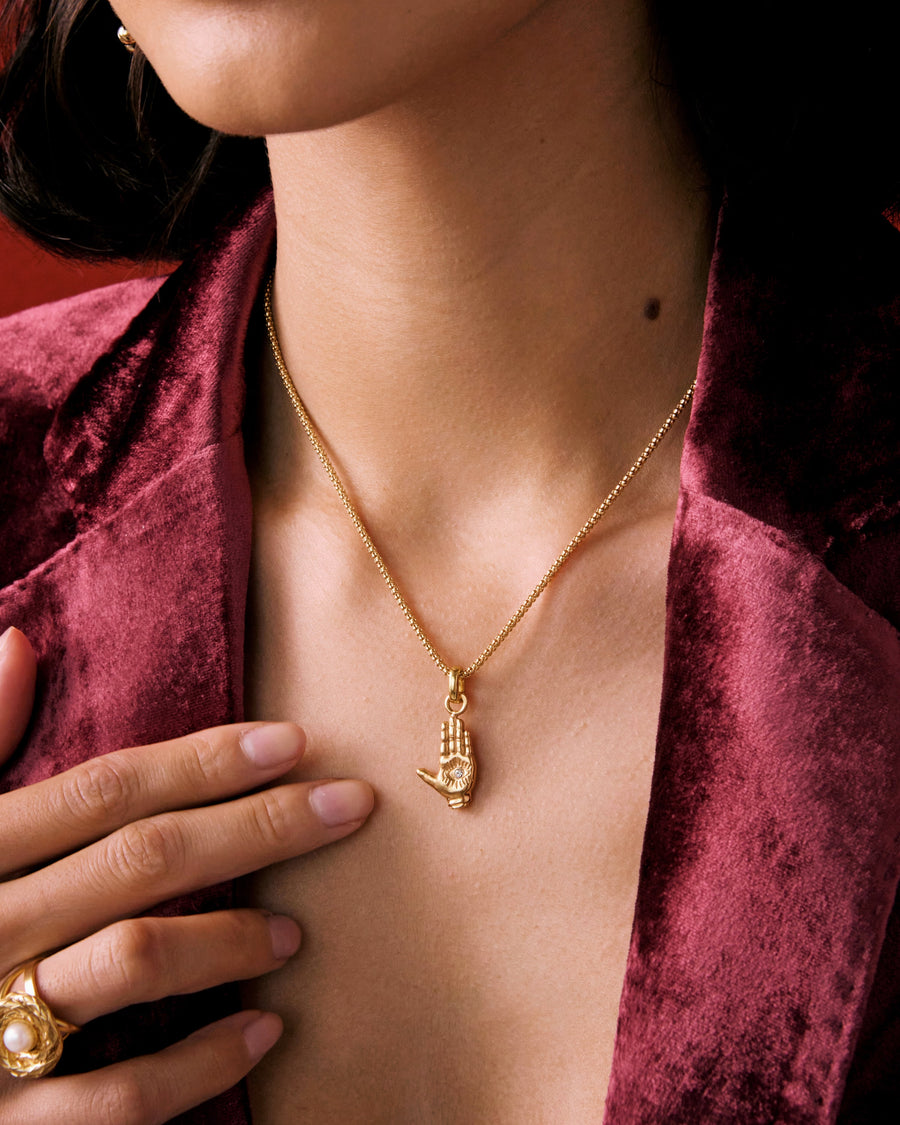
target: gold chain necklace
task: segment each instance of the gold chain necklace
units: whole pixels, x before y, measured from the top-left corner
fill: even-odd
[[[448,677],[449,689],[444,704],[450,718],[442,722],[440,760],[437,775],[419,768],[417,775],[446,798],[450,808],[459,809],[470,804],[476,778],[476,765],[469,734],[461,717],[467,706],[464,684],[498,648],[537,600],[567,560],[603,517],[627,485],[644,465],[693,396],[696,378],[633,464],[575,534],[504,626],[478,656],[465,668],[452,666],[438,653],[391,576],[384,561],[347,492],[308,414],[285,364],[275,326],[272,305],[273,273],[268,280],[265,295],[265,314],[270,344],[283,383],[305,432],[368,552],[409,624],[437,667]]]

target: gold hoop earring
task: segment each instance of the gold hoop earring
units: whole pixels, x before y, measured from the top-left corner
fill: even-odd
[[[135,39],[127,30],[124,25],[120,25],[118,29],[117,36],[119,41],[129,53],[134,53],[137,44]]]

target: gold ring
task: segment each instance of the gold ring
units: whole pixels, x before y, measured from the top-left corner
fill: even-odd
[[[80,1028],[55,1017],[38,992],[35,979],[35,971],[42,958],[35,958],[16,967],[0,983],[0,1066],[14,1077],[38,1078],[50,1073],[61,1058],[64,1038]],[[12,986],[20,975],[24,975],[23,991],[12,992]]]

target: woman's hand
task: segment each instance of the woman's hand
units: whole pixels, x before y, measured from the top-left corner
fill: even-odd
[[[19,963],[57,949],[37,966],[37,990],[57,1018],[81,1026],[101,1015],[132,1004],[253,977],[281,966],[300,944],[300,930],[292,920],[255,910],[232,910],[185,917],[134,917],[142,911],[174,896],[239,876],[337,840],[359,827],[372,809],[373,795],[368,784],[355,780],[285,784],[237,797],[286,773],[302,755],[304,736],[295,724],[279,723],[219,727],[151,747],[123,750],[95,758],[60,775],[0,797],[0,903],[0,980]],[[282,1023],[274,1013],[242,1012],[211,1025],[155,1055],[131,1059],[84,1075],[27,1079],[0,1072],[0,1124],[145,1125],[165,1121],[227,1089],[242,1078],[278,1039]],[[0,762],[9,757],[27,726],[33,700],[36,660],[25,635],[12,628],[0,641]]]

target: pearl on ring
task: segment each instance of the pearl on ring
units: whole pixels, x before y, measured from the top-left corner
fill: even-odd
[[[20,1020],[14,1020],[8,1024],[3,1033],[3,1045],[10,1052],[16,1054],[27,1052],[33,1049],[37,1042],[37,1035],[34,1028],[29,1024]]]

